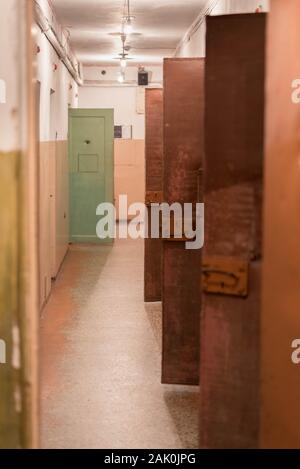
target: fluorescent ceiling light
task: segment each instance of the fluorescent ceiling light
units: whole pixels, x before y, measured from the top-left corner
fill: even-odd
[[[133,33],[133,25],[131,19],[128,18],[126,21],[126,23],[124,25],[124,31],[125,35],[129,35]]]
[[[124,83],[125,77],[124,78],[124,73],[120,73],[118,77],[118,82],[120,83]]]

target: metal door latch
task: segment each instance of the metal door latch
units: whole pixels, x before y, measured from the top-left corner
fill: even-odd
[[[221,256],[204,256],[202,263],[202,287],[204,292],[213,294],[232,295],[230,296],[246,297],[248,294],[248,281],[249,263],[247,260],[233,257]]]

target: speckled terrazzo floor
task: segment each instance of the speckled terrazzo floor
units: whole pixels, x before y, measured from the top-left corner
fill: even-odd
[[[51,298],[43,313],[41,323],[41,447],[46,448],[130,448],[197,448],[198,389],[194,387],[166,386],[160,384],[161,338],[161,307],[159,303],[145,305],[143,301],[143,241],[123,240],[115,242],[114,246],[72,246],[53,289]]]

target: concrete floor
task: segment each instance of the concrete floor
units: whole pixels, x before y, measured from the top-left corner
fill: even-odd
[[[143,241],[123,240],[115,243],[113,247],[97,246],[72,246],[53,289],[51,298],[43,313],[41,324],[41,390],[42,394],[41,411],[42,428],[41,441],[42,448],[130,448],[197,448],[198,418],[197,404],[198,392],[196,387],[166,386],[160,384],[161,348],[161,304],[145,305],[143,301]]]

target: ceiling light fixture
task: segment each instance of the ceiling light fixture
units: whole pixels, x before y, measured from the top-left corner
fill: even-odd
[[[125,0],[124,8],[123,23],[123,30],[125,35],[129,35],[133,33],[133,20],[136,18],[130,14],[130,0]]]
[[[124,83],[125,79],[125,76],[123,71],[121,71],[118,76],[118,82],[120,83]]]
[[[132,22],[135,17],[131,15],[130,10],[130,0],[125,0],[124,4],[124,8],[122,20],[122,33],[112,33],[112,35],[120,35],[122,43],[122,52],[118,54],[120,57],[114,57],[114,60],[119,60],[121,69],[124,74],[124,70],[127,66],[128,60],[133,60],[129,56],[129,52],[131,48],[130,45],[126,45],[126,41],[128,37],[133,30],[133,26]],[[124,76],[122,80],[121,75],[118,81],[124,83]],[[136,35],[140,35],[137,32]]]
[[[133,25],[131,19],[128,19],[124,25],[124,33],[127,35],[129,35],[133,33]]]
[[[129,55],[127,51],[128,50],[130,50],[130,46],[129,48],[125,46],[126,40],[126,35],[124,34],[121,35],[122,45],[122,51],[119,55],[119,57],[113,58],[120,61],[120,65],[122,69],[126,68],[128,59],[129,60],[131,60],[133,59],[127,56]]]

